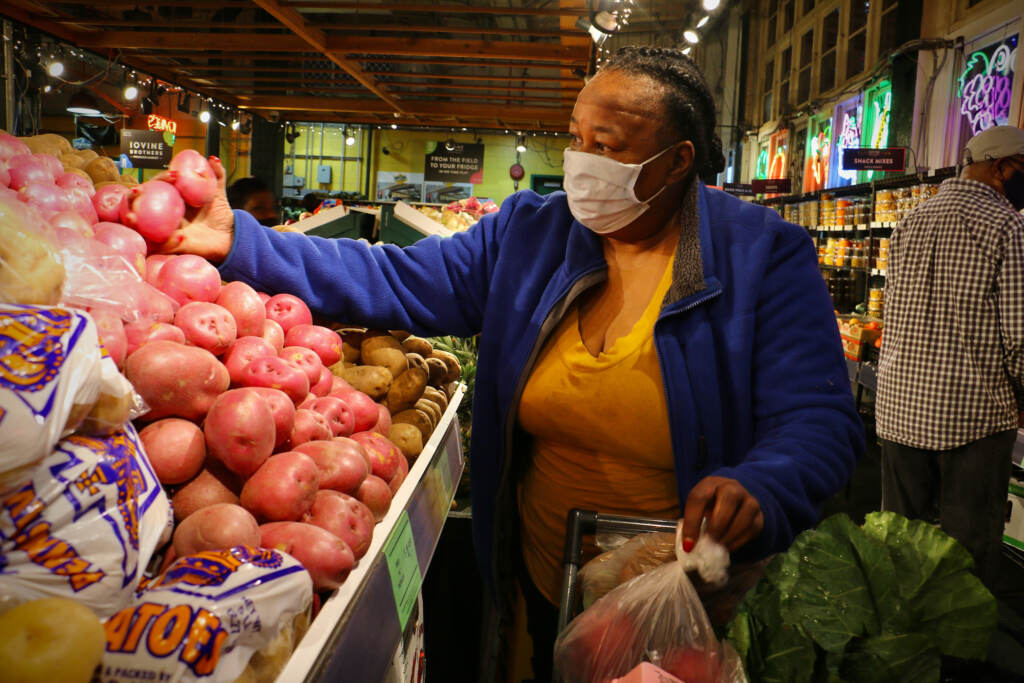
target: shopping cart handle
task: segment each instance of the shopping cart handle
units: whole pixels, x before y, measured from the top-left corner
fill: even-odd
[[[563,557],[563,565],[574,564],[579,567],[582,559],[583,537],[587,535],[592,535],[596,533],[597,519],[597,512],[575,508],[568,513],[567,528]]]

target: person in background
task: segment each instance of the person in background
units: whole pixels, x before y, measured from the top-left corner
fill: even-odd
[[[526,598],[535,680],[550,680],[560,586],[560,560],[568,511],[576,506],[611,513],[683,520],[684,548],[690,550],[701,531],[718,540],[742,563],[787,549],[796,534],[818,522],[821,504],[845,484],[863,447],[863,429],[854,404],[833,311],[812,242],[802,228],[783,222],[777,213],[708,188],[698,179],[719,173],[724,165],[712,96],[695,63],[675,48],[625,47],[580,91],[569,125],[572,142],[564,157],[565,193],[516,192],[474,226],[449,238],[428,238],[404,249],[343,239],[328,240],[266,231],[244,212],[231,213],[218,199],[164,245],[164,251],[197,253],[219,264],[223,277],[298,295],[320,316],[424,335],[481,336],[474,393],[471,491],[474,546],[480,571],[506,628],[514,610],[517,582]],[[490,634],[484,642],[503,646],[509,639]]]
[[[281,223],[278,203],[273,193],[265,183],[256,177],[248,177],[237,180],[227,189],[227,200],[232,209],[243,210],[253,216],[260,224],[270,227],[276,226]]]
[[[943,182],[937,194],[905,217],[892,233],[886,291],[885,329],[881,349],[876,410],[877,431],[882,441],[882,507],[912,518],[932,520],[937,513],[942,529],[962,543],[973,555],[978,576],[991,588],[998,574],[1012,451],[1018,425],[1024,421],[1024,219],[1018,211],[1024,207],[1024,129],[998,125],[979,134],[966,143],[966,164],[960,176]]]
[[[321,203],[321,200],[316,193],[310,192],[303,196],[302,201],[303,212],[313,215]]]

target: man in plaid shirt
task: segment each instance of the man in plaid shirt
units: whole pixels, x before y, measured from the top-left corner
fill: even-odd
[[[882,507],[913,518],[935,520],[937,511],[942,528],[971,551],[979,577],[991,588],[998,573],[1012,451],[1018,425],[1024,417],[1024,219],[1019,212],[1024,206],[1024,130],[1000,125],[978,134],[967,143],[967,165],[959,177],[942,182],[939,193],[906,216],[892,234],[887,284],[885,325],[880,358],[876,412],[878,436],[882,439]]]

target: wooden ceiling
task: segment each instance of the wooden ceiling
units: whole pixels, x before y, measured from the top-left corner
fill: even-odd
[[[373,1],[337,2],[326,0],[84,0],[3,0],[0,13],[75,45],[242,110],[282,120],[484,128],[564,131],[574,100],[592,57],[593,41],[576,23],[589,15],[585,0],[448,0],[442,3]],[[634,15],[634,19],[651,22],[656,16]],[[689,0],[676,7],[698,4]]]

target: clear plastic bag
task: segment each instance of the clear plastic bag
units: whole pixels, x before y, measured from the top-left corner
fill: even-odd
[[[720,585],[726,581],[729,558],[727,551],[707,536],[702,536],[692,553],[682,551],[681,523],[674,539],[675,561],[663,564],[622,584],[605,595],[573,620],[555,642],[555,669],[563,683],[603,683],[626,674],[643,661],[649,661],[688,683],[743,683],[747,680],[737,655],[731,647],[718,641],[697,592],[687,575],[687,570],[697,570],[705,582]]]
[[[35,209],[13,199],[0,197],[0,303],[16,304],[53,305],[58,302],[65,279],[65,272],[55,232]]]

